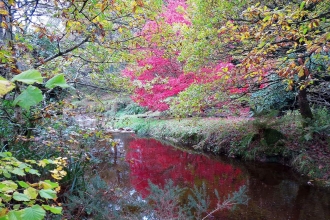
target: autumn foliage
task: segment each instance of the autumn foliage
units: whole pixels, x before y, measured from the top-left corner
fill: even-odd
[[[151,110],[156,110],[163,111],[169,109],[169,99],[183,91],[193,84],[203,84],[213,82],[222,78],[223,74],[233,69],[234,65],[228,62],[220,62],[211,66],[205,67],[193,72],[184,72],[184,62],[179,62],[178,57],[180,53],[179,46],[173,49],[169,48],[164,49],[164,44],[179,40],[182,36],[180,31],[180,27],[185,27],[192,24],[186,16],[185,12],[187,5],[184,0],[178,1],[170,0],[160,13],[158,18],[163,22],[148,21],[143,29],[141,34],[144,38],[148,47],[139,48],[139,53],[141,57],[138,57],[134,65],[130,65],[123,71],[123,75],[130,79],[134,87],[134,93],[131,98],[142,106],[146,106]],[[161,36],[166,34],[169,38],[167,40]],[[233,89],[233,93],[241,91]]]

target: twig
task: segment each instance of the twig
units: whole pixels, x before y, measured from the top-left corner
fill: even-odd
[[[205,220],[206,219],[214,213],[220,210],[234,206],[235,205],[239,203],[232,203],[224,201],[222,204],[219,204],[218,202],[217,208],[212,211],[201,220]]]

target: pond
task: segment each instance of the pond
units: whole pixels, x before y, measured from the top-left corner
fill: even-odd
[[[107,182],[122,188],[130,192],[135,192],[145,199],[149,194],[148,181],[163,187],[167,180],[171,179],[176,186],[192,188],[196,186],[201,187],[204,183],[211,201],[211,206],[216,207],[217,199],[214,193],[215,188],[221,198],[236,191],[242,186],[247,186],[248,205],[241,205],[233,211],[224,211],[215,215],[214,219],[266,219],[277,219],[281,220],[288,219],[292,220],[307,219],[330,220],[330,191],[318,188],[308,183],[308,179],[302,177],[288,167],[273,163],[246,162],[231,158],[206,156],[182,150],[154,139],[140,138],[132,134],[114,134],[114,138],[120,143],[114,150],[110,163],[101,166],[101,177]]]

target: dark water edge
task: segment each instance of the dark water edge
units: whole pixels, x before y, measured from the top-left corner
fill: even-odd
[[[171,179],[175,185],[191,188],[195,185],[199,187],[205,182],[207,191],[211,198],[211,203],[215,208],[217,200],[214,195],[214,188],[219,192],[221,198],[236,191],[243,185],[247,186],[249,199],[248,206],[240,206],[232,212],[225,212],[219,213],[212,219],[257,219],[278,219],[307,220],[311,219],[330,220],[330,190],[308,184],[308,179],[299,175],[290,168],[286,166],[275,163],[247,162],[225,157],[207,156],[184,151],[178,149],[154,139],[140,138],[131,134],[113,134],[120,143],[114,151],[114,155],[111,159],[111,168],[103,167],[101,175],[107,182],[126,189],[128,191],[137,192],[144,198],[149,195],[148,180],[157,185],[164,186],[166,180]]]

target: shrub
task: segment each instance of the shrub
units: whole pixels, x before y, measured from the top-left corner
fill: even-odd
[[[330,132],[330,110],[325,107],[321,108],[313,108],[313,119],[304,119],[303,122],[303,126],[304,124],[309,125],[306,127],[302,126],[304,137],[306,141],[312,140],[314,135],[316,134],[323,138],[323,139],[327,139]]]
[[[46,211],[55,214],[62,214],[62,208],[55,202],[57,198],[57,194],[60,190],[60,186],[57,182],[53,182],[49,180],[43,180],[39,178],[40,174],[38,170],[33,168],[34,166],[41,167],[48,167],[48,165],[55,165],[55,169],[50,171],[52,177],[59,180],[67,174],[63,169],[66,164],[66,160],[63,158],[59,158],[52,160],[45,159],[38,161],[30,160],[26,160],[26,162],[22,162],[18,160],[9,152],[0,153],[0,174],[2,175],[0,185],[0,218],[5,219],[42,220],[46,215]],[[40,180],[34,183],[34,179]]]

